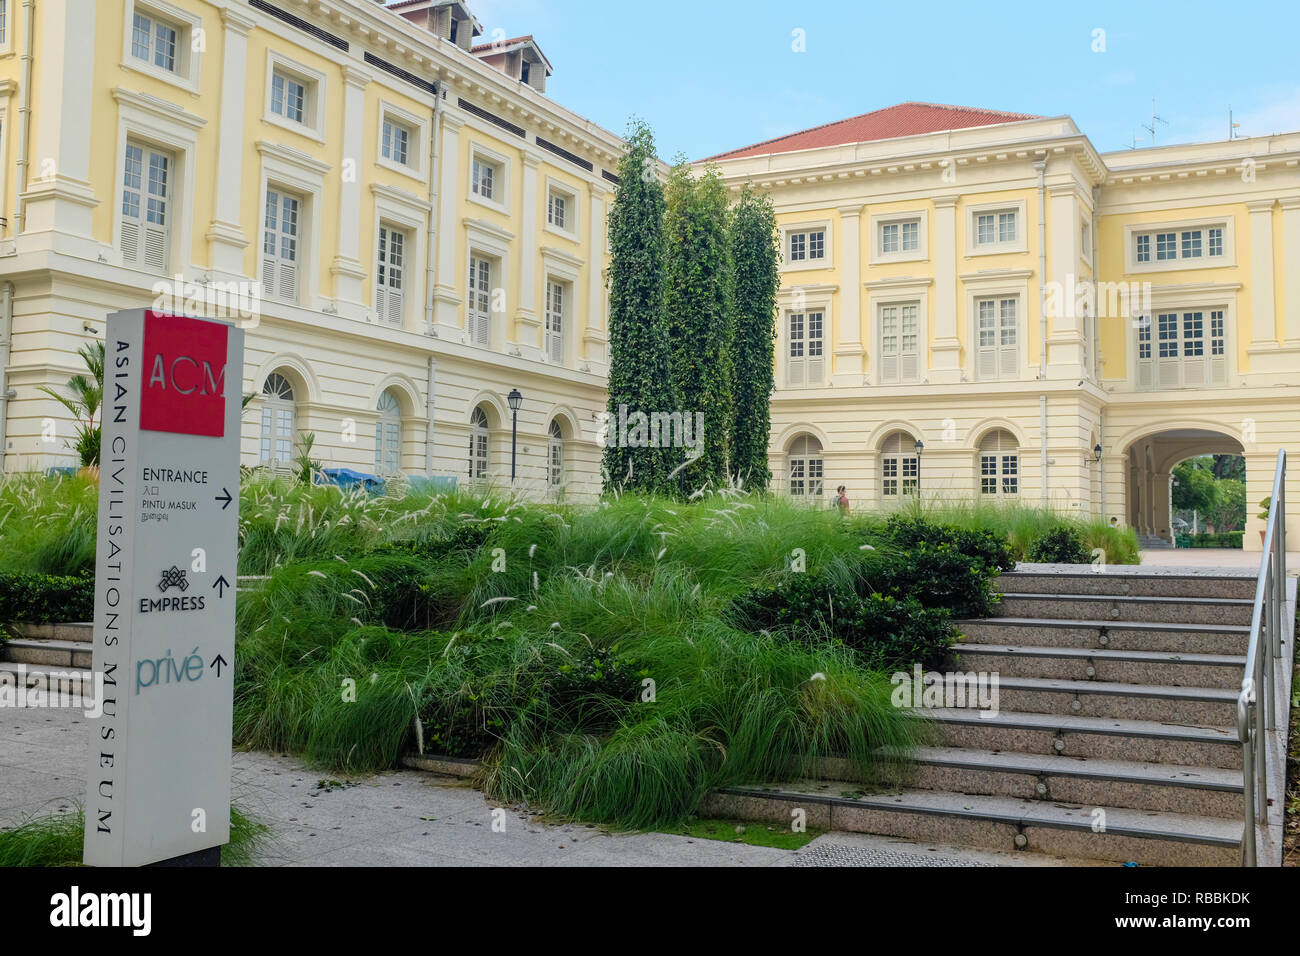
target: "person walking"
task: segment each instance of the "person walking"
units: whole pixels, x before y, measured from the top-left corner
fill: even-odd
[[[847,516],[850,510],[849,501],[846,494],[846,486],[840,485],[837,489],[837,494],[833,500],[833,504],[837,507],[842,516]]]

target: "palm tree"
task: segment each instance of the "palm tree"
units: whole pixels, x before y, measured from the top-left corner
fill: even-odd
[[[63,395],[46,386],[41,386],[40,390],[56,400],[68,410],[77,421],[75,428],[77,437],[73,447],[77,450],[83,467],[98,466],[100,456],[101,426],[97,421],[103,399],[106,356],[104,342],[94,341],[80,347],[79,353],[90,374],[89,378],[83,375],[76,375],[69,379],[66,388],[72,393],[71,397]]]

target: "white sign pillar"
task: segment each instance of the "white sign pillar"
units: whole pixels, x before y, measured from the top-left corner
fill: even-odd
[[[85,815],[84,861],[91,866],[137,866],[212,851],[205,861],[216,862],[229,830],[243,331],[227,324],[137,309],[111,314],[107,321],[96,567],[93,673],[103,681],[99,717],[91,721]]]

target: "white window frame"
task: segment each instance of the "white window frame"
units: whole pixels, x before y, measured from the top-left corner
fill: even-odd
[[[375,449],[375,465],[376,473],[383,477],[401,476],[405,426],[401,400],[395,388],[390,387],[383,390],[376,402]],[[395,449],[390,449],[388,440],[385,434],[385,426],[393,424],[393,417],[388,409],[379,408],[386,398],[390,398],[395,403],[397,432]],[[395,464],[392,468],[387,467],[391,451],[395,451]]]
[[[1094,225],[1092,218],[1086,215],[1081,217],[1079,230],[1080,240],[1080,258],[1090,266],[1093,265],[1092,246],[1092,232]]]
[[[829,219],[784,225],[780,227],[781,254],[780,267],[782,272],[829,270],[833,268],[834,257],[832,224]],[[804,234],[821,231],[824,236],[822,257],[814,259],[791,260],[790,243],[792,235]]]
[[[195,94],[199,93],[202,51],[195,49],[194,37],[203,31],[203,20],[201,16],[162,0],[126,0],[124,21],[123,51],[120,66],[163,81]],[[133,54],[133,31],[136,12],[156,22],[161,21],[177,31],[176,70],[170,70],[154,65],[152,54],[157,31],[151,31],[150,58],[144,61]],[[13,4],[6,1],[12,21]],[[0,52],[7,52],[1,44]]]
[[[491,481],[492,475],[491,469],[492,435],[491,419],[478,405],[471,409],[469,433],[470,438],[467,459],[467,470],[470,483]],[[475,422],[476,413],[482,413],[485,424],[480,425]],[[479,454],[480,448],[484,454]]]
[[[171,153],[176,165],[172,175],[172,194],[169,201],[172,210],[168,252],[168,274],[185,273],[190,268],[193,245],[193,222],[198,131],[204,127],[206,120],[166,101],[118,87],[111,92],[118,105],[118,123],[113,200],[114,210],[111,240],[117,264],[140,268],[123,262],[121,250],[121,216],[126,146],[129,140]]]
[[[545,278],[545,297],[543,313],[543,356],[545,360],[557,365],[564,365],[567,354],[567,342],[571,335],[568,330],[571,325],[574,312],[572,302],[574,285],[568,280],[548,273]],[[559,290],[559,311],[553,311],[552,290]],[[558,327],[553,329],[553,320]]]
[[[428,124],[423,118],[387,101],[381,101],[379,110],[376,146],[376,164],[382,167],[423,182],[427,182]],[[408,156],[405,164],[383,156],[383,134],[386,121],[405,129],[408,134]]]
[[[13,52],[13,41],[14,27],[13,16],[14,12],[12,0],[0,0],[0,12],[4,14],[3,27],[0,31],[0,56],[8,55]]]
[[[974,363],[975,379],[982,382],[995,381],[1013,381],[1020,378],[1023,367],[1020,357],[1025,347],[1025,330],[1027,326],[1025,319],[1023,298],[1015,293],[979,295],[974,298],[974,315],[975,328],[971,347]],[[981,342],[983,303],[990,306],[994,344],[986,347]],[[1009,345],[1004,342],[1008,306],[1012,314],[1015,341]],[[985,371],[982,367],[985,353],[992,357],[993,371]],[[1009,363],[1013,364],[1012,368],[1005,367]]]
[[[547,483],[549,488],[556,492],[562,491],[566,483],[565,441],[563,434],[563,428],[557,419],[552,419],[548,428],[547,465]]]
[[[405,326],[411,298],[409,294],[412,259],[415,245],[412,232],[407,227],[382,218],[377,225],[374,261],[374,305],[376,322],[400,328]],[[397,268],[399,284],[395,289],[391,281],[393,266],[391,261],[393,237],[400,237],[401,263]],[[382,251],[383,260],[379,259]]]
[[[1224,268],[1236,266],[1235,251],[1234,216],[1223,218],[1188,220],[1159,223],[1128,224],[1124,226],[1125,268],[1128,273],[1142,273]],[[1156,233],[1174,233],[1176,258],[1163,260],[1156,259]],[[1202,256],[1187,258],[1182,256],[1184,231],[1201,231]],[[1213,228],[1223,229],[1223,254],[1218,256],[1209,256],[1209,231]],[[1151,260],[1140,263],[1137,258],[1137,236],[1150,236]]]
[[[507,212],[510,183],[510,165],[508,157],[476,142],[470,141],[469,160],[466,172],[465,195],[468,200],[499,212]],[[493,186],[493,197],[489,199],[476,192],[473,187],[473,168],[476,161],[486,162],[494,167]]]
[[[1000,270],[989,273],[969,273],[960,275],[966,291],[966,352],[968,364],[967,370],[972,381],[991,380],[979,376],[979,325],[978,300],[989,298],[1001,299],[1011,297],[1018,298],[1017,313],[1016,373],[1009,377],[1000,375],[990,381],[1014,381],[1025,377],[1030,369],[1028,348],[1029,312],[1028,282],[1033,273],[1031,269]],[[999,340],[1001,318],[999,309]]]
[[[916,435],[902,428],[895,428],[885,435],[876,449],[877,473],[877,492],[881,504],[899,503],[917,495],[920,490],[920,462],[915,450]],[[890,451],[885,448],[895,436],[903,436],[898,451]]]
[[[785,371],[784,386],[791,389],[824,387],[826,383],[829,366],[829,311],[819,306],[807,305],[801,309],[787,308],[782,311],[782,340]],[[794,356],[793,351],[797,343],[802,355]],[[814,328],[819,328],[820,333],[815,339],[812,335]],[[796,323],[800,334],[795,336]],[[812,354],[815,347],[818,354]]]
[[[581,332],[578,327],[579,305],[579,295],[581,272],[586,260],[574,256],[566,250],[550,246],[543,246],[540,251],[542,259],[544,281],[541,313],[543,317],[542,358],[554,364],[568,365],[578,353],[576,348]],[[559,363],[550,355],[546,327],[546,284],[553,281],[567,286],[561,330],[561,357]]]
[[[545,219],[545,230],[575,242],[578,238],[579,197],[577,191],[562,181],[548,177],[546,184],[547,209]],[[565,225],[557,226],[551,222],[551,206],[553,197],[559,197],[565,201]]]
[[[918,261],[927,261],[929,257],[928,240],[927,216],[924,210],[910,210],[893,213],[873,215],[870,218],[870,263]],[[918,227],[918,249],[903,251],[902,246],[902,224],[915,222]],[[899,225],[899,252],[886,252],[883,248],[883,228],[890,225]]]
[[[289,58],[274,50],[268,50],[267,55],[264,114],[263,119],[267,122],[321,143],[325,143],[324,128],[324,118],[326,114],[327,90],[326,75]],[[300,123],[273,111],[273,79],[277,71],[304,85],[304,120]]]
[[[299,435],[298,416],[299,403],[303,400],[294,381],[277,367],[268,372],[257,394],[260,401],[258,432],[258,462],[278,472],[292,470]],[[283,411],[286,400],[273,396],[269,399],[265,389],[273,375],[282,379],[291,391],[292,398],[287,400],[290,418],[288,459],[281,459],[272,454],[269,446],[277,441],[277,426],[281,417],[278,411]],[[268,412],[271,418],[269,433],[267,429]],[[263,448],[264,441],[269,447]]]
[[[874,319],[873,330],[876,382],[880,386],[899,385],[921,382],[926,376],[928,347],[926,314],[928,303],[926,293],[871,296],[871,313]],[[891,377],[887,376],[887,356],[884,349],[884,313],[885,309],[898,309],[899,339],[897,374]],[[902,308],[912,306],[917,308],[917,350],[915,354],[915,366],[910,375],[903,359],[906,353],[902,352]]]
[[[1027,233],[1026,204],[1024,199],[1000,202],[982,203],[967,207],[966,218],[966,256],[994,255],[1027,252]],[[978,220],[981,215],[994,215],[995,219],[994,225],[995,231],[1000,229],[999,214],[1014,212],[1016,217],[1017,233],[1015,240],[1002,241],[999,237],[988,243],[978,243]]]
[[[119,239],[118,250],[122,256],[124,265],[161,275],[170,275],[173,240],[173,227],[178,210],[176,179],[178,164],[174,154],[153,144],[132,137],[127,139],[123,159],[124,181],[118,185],[122,199],[116,210]],[[157,200],[152,192],[154,163],[156,157],[166,163],[163,178],[162,223],[149,222],[150,204]],[[135,198],[135,213],[130,218],[124,210],[128,188],[125,179],[125,169],[131,149],[139,152],[139,183],[129,189]],[[128,258],[126,251],[126,238],[129,230],[134,233],[135,255]],[[148,260],[151,246],[157,247],[160,261],[152,265]]]
[[[465,237],[466,257],[461,261],[460,282],[464,282],[464,290],[462,319],[466,343],[484,348],[502,348],[508,339],[507,319],[509,306],[507,301],[500,312],[492,311],[495,290],[507,288],[505,284],[510,276],[510,244],[515,238],[514,234],[481,219],[466,219],[465,224]],[[470,300],[468,282],[470,257],[484,258],[490,261],[487,322],[488,340],[485,344],[479,341],[470,322]]]
[[[374,198],[374,217],[375,227],[372,241],[371,262],[375,264],[375,269],[369,273],[372,284],[370,299],[375,321],[392,326],[377,311],[377,300],[379,229],[384,226],[405,233],[405,265],[402,278],[403,320],[400,327],[409,327],[413,316],[419,313],[412,305],[423,302],[426,277],[426,271],[422,266],[426,258],[427,236],[427,217],[433,206],[423,197],[382,184],[372,183],[370,188]]]
[[[268,287],[263,274],[262,244],[266,212],[266,192],[271,189],[296,195],[300,199],[299,248],[296,303],[270,295],[264,296],[264,301],[290,307],[295,306],[317,311],[317,293],[320,285],[318,263],[321,246],[321,215],[324,177],[333,167],[295,149],[263,140],[255,144],[262,157],[262,170],[259,185],[258,215],[255,236],[259,281],[264,292]]]
[[[811,433],[800,433],[788,444],[786,454],[786,492],[791,498],[816,502],[823,500],[825,488],[825,448],[820,439]],[[814,442],[818,445],[815,453],[809,445]],[[796,448],[802,441],[803,446],[800,450]],[[797,481],[799,490],[795,491]]]
[[[1136,391],[1161,393],[1201,388],[1223,388],[1229,386],[1232,369],[1232,327],[1233,317],[1227,304],[1212,305],[1152,306],[1148,324],[1138,321],[1131,322],[1134,363],[1134,386]],[[1200,335],[1196,336],[1201,352],[1192,362],[1186,354],[1187,333],[1197,315],[1200,320]],[[1214,353],[1214,326],[1216,314],[1222,322],[1220,353]],[[1177,355],[1161,356],[1162,341],[1169,341]],[[1143,344],[1149,345],[1149,356],[1143,357],[1141,352]],[[1163,333],[1173,331],[1173,339],[1163,339]],[[1168,315],[1173,317],[1172,330],[1167,319]],[[1144,332],[1150,336],[1144,344]]]
[[[976,446],[975,469],[976,484],[975,491],[977,499],[984,500],[1019,499],[1023,488],[1023,475],[1019,441],[1009,429],[996,427],[985,432]],[[998,449],[985,449],[984,444],[995,435],[1005,435],[1014,445],[1013,449],[1002,448],[1000,441]],[[986,458],[991,458],[992,470],[986,473]],[[1008,490],[1008,483],[1014,483],[1014,490]],[[985,491],[986,487],[991,487],[992,491]]]

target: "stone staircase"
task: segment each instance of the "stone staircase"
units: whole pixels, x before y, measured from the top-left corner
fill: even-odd
[[[1171,539],[1167,537],[1159,535],[1146,533],[1139,533],[1138,537],[1139,549],[1144,551],[1153,550],[1173,549],[1174,545]]]
[[[17,680],[30,690],[57,691],[73,696],[79,695],[84,681],[88,689],[91,685],[93,626],[89,623],[65,624],[22,624],[6,625],[9,636],[0,646],[0,672],[10,684]]]
[[[1243,677],[1256,578],[1250,571],[1112,567],[1101,573],[1079,566],[1024,565],[999,579],[1004,595],[996,617],[958,622],[965,637],[952,669],[999,675],[997,716],[971,708],[927,709],[935,730],[933,746],[917,748],[905,790],[873,793],[852,788],[853,771],[844,761],[827,761],[816,778],[768,786],[727,788],[710,795],[704,813],[789,823],[793,810],[804,809],[810,826],[985,848],[1030,850],[1063,857],[1156,865],[1240,865],[1243,809],[1242,749],[1235,731],[1236,701]]]

